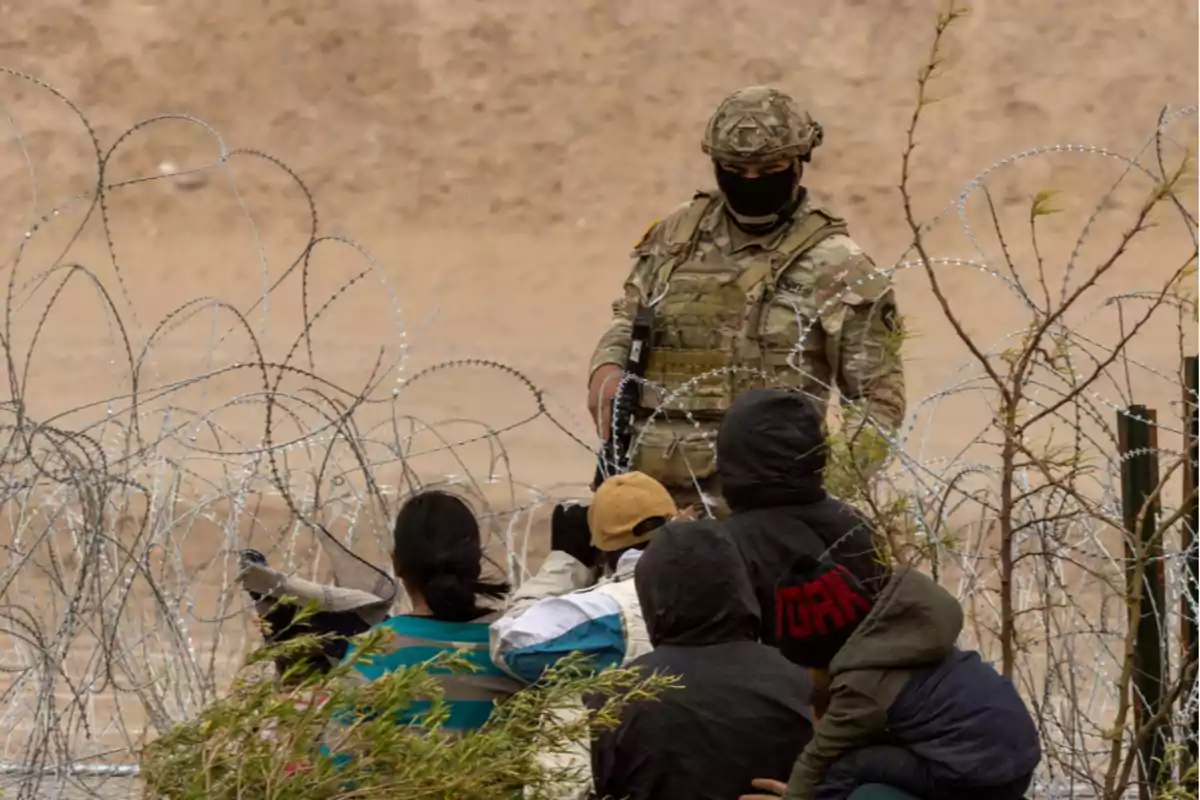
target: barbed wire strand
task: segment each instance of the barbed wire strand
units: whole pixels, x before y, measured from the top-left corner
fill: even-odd
[[[596,456],[591,437],[550,394],[519,368],[486,359],[461,358],[405,374],[412,344],[389,272],[360,243],[320,233],[315,196],[297,173],[269,153],[229,147],[211,126],[185,115],[156,116],[124,130],[106,151],[80,108],[34,77],[0,67],[1,73],[47,92],[73,112],[90,140],[96,167],[94,186],[39,215],[38,173],[13,112],[4,112],[32,187],[28,224],[3,268],[9,269],[2,342],[11,386],[0,431],[4,522],[12,533],[0,569],[0,771],[19,797],[115,796],[139,774],[132,755],[146,738],[194,715],[217,696],[238,660],[256,641],[246,604],[233,581],[235,551],[258,539],[280,567],[313,580],[326,579],[329,566],[316,542],[324,534],[369,559],[389,552],[387,516],[420,486],[448,485],[469,498],[489,533],[491,563],[518,584],[529,574],[538,510],[583,492],[584,480],[540,487],[520,478],[505,436],[540,422],[568,448]],[[1084,325],[1126,302],[1192,304],[1148,289],[1107,296],[1053,330],[1090,364],[1037,362],[1028,382],[1030,406],[1072,430],[1073,447],[1093,460],[1064,486],[1052,486],[1030,466],[1015,477],[1021,496],[1016,505],[1014,595],[1024,638],[1015,680],[1035,714],[1046,752],[1036,787],[1039,794],[1086,796],[1117,702],[1113,689],[1126,623],[1118,580],[1125,561],[1107,520],[1120,519],[1121,464],[1114,421],[1128,407],[1134,383],[1173,386],[1179,378],[1083,333]],[[934,574],[957,591],[969,617],[967,643],[993,658],[1000,627],[991,531],[999,510],[986,489],[999,478],[987,418],[948,455],[930,455],[943,405],[964,397],[980,398],[994,415],[988,380],[971,360],[949,366],[948,382],[915,402],[899,432],[879,431],[891,446],[891,469],[880,479],[888,491],[911,502],[917,540],[931,543]],[[219,173],[251,230],[262,279],[260,296],[245,305],[215,297],[194,297],[146,327],[129,293],[108,200],[113,192],[209,171]],[[69,285],[85,282],[103,310],[116,392],[39,417],[25,390],[39,364],[39,345],[59,313]],[[956,213],[975,255],[935,258],[933,268],[963,270],[997,281],[1033,314],[1044,314],[1020,282],[994,265],[969,221],[966,202],[996,173],[1038,156],[1101,157],[1124,165],[1105,200],[1130,179],[1162,180],[1163,166],[1142,163],[1170,125],[1196,114],[1194,108],[1163,112],[1154,133],[1134,158],[1086,144],[1047,145],[1004,158],[978,174],[928,226]],[[704,427],[686,409],[688,394],[706,380],[803,386],[822,401],[837,391],[804,372],[803,349],[828,310],[859,284],[851,283],[814,313],[795,308],[797,336],[784,377],[733,364],[668,391],[646,380],[641,390],[662,394],[661,409],[640,423],[630,454],[669,416],[703,435]],[[385,289],[390,334],[355,387],[331,379],[318,345],[330,313],[375,280]],[[273,279],[261,231],[229,165],[241,157],[278,169],[306,205],[305,244]],[[145,129],[168,120],[193,124],[217,145],[214,162],[174,174],[111,179],[111,162]],[[523,410],[498,425],[453,414],[428,422],[411,401],[414,390],[459,372],[496,377],[523,395]],[[209,329],[197,371],[167,379],[159,355],[206,314]],[[314,292],[313,272],[316,248],[337,247],[363,263],[322,298]],[[116,288],[98,271],[66,259],[96,210]],[[51,264],[26,275],[29,246],[63,225],[67,210],[86,202],[88,208]],[[272,298],[299,280],[300,326],[275,358]],[[1162,556],[1171,579],[1171,613],[1196,615],[1195,600],[1178,588],[1185,553],[1167,547]],[[1104,201],[1085,223],[1065,266],[1063,297]],[[998,359],[1023,333],[1014,330],[983,350]],[[879,273],[890,278],[922,264],[905,255]],[[1183,434],[1182,414],[1155,421],[1162,434]],[[249,388],[225,398],[215,387],[244,377]],[[1195,216],[1179,205],[1193,249]],[[1176,462],[1185,454],[1163,445],[1154,454]],[[1110,396],[1088,370],[1113,378]],[[231,345],[242,353],[231,361],[218,354]],[[1179,713],[1196,713],[1193,691]],[[48,292],[29,320],[26,305]],[[1179,645],[1176,625],[1166,646]]]

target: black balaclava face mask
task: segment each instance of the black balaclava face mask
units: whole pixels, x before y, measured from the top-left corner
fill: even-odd
[[[766,232],[787,221],[792,215],[804,196],[804,191],[799,187],[800,166],[798,161],[793,161],[787,169],[750,178],[726,169],[718,162],[714,162],[718,185],[724,196],[732,217],[737,225],[748,232],[757,233]]]

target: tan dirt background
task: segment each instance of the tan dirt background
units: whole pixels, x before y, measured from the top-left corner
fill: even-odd
[[[809,105],[828,133],[807,175],[815,195],[850,220],[853,233],[880,265],[892,264],[909,241],[896,191],[903,136],[938,5],[933,2],[790,4],[786,3],[476,2],[158,2],[45,2],[4,4],[0,63],[43,79],[81,105],[105,149],[135,121],[180,112],[210,123],[229,146],[263,149],[298,171],[316,196],[323,230],[356,239],[377,258],[404,311],[414,368],[454,357],[494,358],[522,370],[582,421],[586,361],[628,267],[627,252],[646,227],[711,178],[696,140],[710,110],[731,89],[752,82],[778,83]],[[1135,155],[1164,104],[1191,105],[1197,95],[1196,6],[1186,2],[1057,4],[979,2],[949,36],[948,75],[933,91],[942,99],[928,111],[915,163],[914,198],[922,218],[942,209],[975,174],[1013,152],[1048,143],[1087,144]],[[160,181],[113,191],[108,202],[120,270],[144,333],[183,301],[210,294],[246,307],[261,293],[263,269],[251,234],[224,176],[212,171],[203,190],[183,193]],[[80,124],[46,93],[6,77],[4,106],[22,134],[21,145],[8,136],[0,165],[0,236],[15,243],[26,228],[33,184],[39,213],[92,185],[96,164]],[[96,337],[94,295],[71,288],[42,338],[26,390],[44,418],[75,400],[99,400],[122,375]],[[1020,251],[1028,200],[1039,188],[1060,188],[1066,210],[1048,234],[1051,270],[1058,270],[1088,210],[1119,171],[1105,159],[1049,156],[1000,174],[990,185]],[[324,375],[344,386],[362,381],[381,346],[394,346],[395,330],[381,292],[370,286],[339,302],[324,332]],[[303,246],[306,214],[301,198],[278,173],[242,159],[230,170],[259,233],[274,278]],[[919,338],[908,355],[910,404],[944,385],[964,350],[946,336],[923,277],[911,270],[898,278],[901,307]],[[170,121],[143,128],[124,142],[107,169],[111,182],[152,174],[164,159],[184,167],[209,165],[218,150],[212,137],[195,126]],[[952,298],[986,341],[1014,329],[1019,309],[999,307],[995,283],[955,270],[947,279]],[[428,399],[443,412],[482,416],[499,426],[521,401],[464,389]],[[588,455],[575,446],[545,443],[522,467],[535,482],[553,481],[569,470],[587,472]],[[193,374],[205,349],[181,333],[157,351],[164,376]],[[94,224],[71,253],[116,293],[117,283]],[[1170,270],[1158,252],[1142,251],[1114,276],[1114,289],[1148,286],[1143,273]],[[57,219],[24,260],[22,277],[48,266],[71,226]],[[298,332],[295,289],[274,303],[268,335],[290,344]],[[330,250],[314,274],[351,274],[350,258]],[[971,257],[962,238],[949,229],[939,255]],[[37,169],[31,181],[21,147]],[[952,444],[952,425],[935,434]],[[1172,129],[1186,143],[1192,127]]]
[[[361,386],[378,358],[411,346],[403,376],[450,358],[490,358],[520,370],[552,397],[557,416],[590,442],[584,404],[587,359],[628,267],[627,252],[648,226],[711,180],[697,141],[709,112],[726,93],[749,82],[778,84],[805,102],[827,130],[806,177],[817,198],[850,220],[852,233],[882,267],[899,259],[909,239],[896,189],[904,137],[938,4],[911,0],[804,3],[688,0],[551,2],[547,0],[239,1],[9,0],[0,5],[0,65],[31,73],[80,105],[105,150],[134,123],[161,114],[187,114],[212,126],[228,147],[264,150],[298,172],[317,200],[322,232],[344,234],[371,252],[403,312],[403,336],[387,291],[373,278],[344,291],[313,334],[314,372],[340,386]],[[950,35],[946,77],[935,85],[914,163],[913,200],[922,219],[942,210],[974,175],[1014,152],[1056,143],[1091,145],[1134,156],[1152,133],[1161,107],[1192,105],[1197,99],[1197,4],[1180,0],[1133,2],[980,1]],[[71,242],[88,204],[76,202],[28,239],[16,280],[28,282],[58,259],[88,266],[111,294],[137,350],[160,320],[193,297],[216,296],[246,311],[304,246],[308,211],[293,183],[263,162],[240,156],[190,191],[164,181],[123,186],[107,198],[116,268],[96,218]],[[51,289],[26,289],[31,299],[10,311],[27,407],[40,420],[92,403],[63,426],[102,416],[108,397],[127,390],[125,368],[94,288],[75,280],[62,294],[30,358],[25,354]],[[7,259],[34,219],[95,184],[96,161],[84,127],[58,99],[23,81],[0,74],[0,244]],[[1054,154],[1022,162],[988,180],[1021,272],[1031,277],[1028,200],[1043,187],[1063,190],[1043,238],[1050,276],[1058,278],[1087,215],[1123,167],[1111,159]],[[526,388],[493,371],[456,371],[433,377],[405,392],[403,411],[432,421],[462,416],[500,427],[528,417],[535,407]],[[910,405],[954,381],[966,353],[942,320],[923,276],[913,269],[897,276],[899,302],[916,336],[906,356]],[[124,140],[106,170],[109,183],[153,175],[164,160],[184,168],[209,166],[220,152],[215,137],[196,124],[175,120],[143,127]],[[578,494],[592,473],[589,454],[543,419],[506,435],[514,475],[531,485]],[[204,315],[157,342],[147,360],[151,386],[248,358],[247,336],[210,348],[212,319]],[[946,289],[968,328],[989,345],[1023,324],[1021,309],[993,278],[957,267],[946,272]],[[1088,308],[1112,292],[1154,288],[1192,249],[1176,222],[1164,215],[1163,224],[1115,270]],[[924,460],[954,454],[981,429],[988,407],[982,396],[916,412],[909,452]],[[272,296],[269,319],[250,312],[268,356],[281,360],[301,332],[301,286],[295,276]],[[1149,185],[1143,180],[1112,197],[1080,263],[1088,266],[1124,229]],[[365,262],[347,247],[318,249],[309,285],[318,306]],[[172,395],[179,405],[210,409],[257,385],[237,372]],[[1140,336],[1135,355],[1168,375],[1175,370],[1176,325],[1169,319]],[[1169,414],[1177,396],[1167,381],[1135,369],[1136,398]],[[262,436],[262,411],[235,407],[220,412],[223,427],[252,445]],[[934,232],[936,254],[977,259],[952,218]],[[967,211],[997,269],[999,252],[977,198]],[[222,542],[189,538],[189,564],[211,564]],[[1113,312],[1079,323],[1101,341],[1118,329]],[[460,470],[453,462],[429,460],[418,469],[429,476]],[[1191,118],[1170,129],[1177,142],[1196,143]],[[486,472],[486,452],[471,449],[469,470]],[[389,464],[376,479],[395,486],[399,468]],[[363,419],[384,420],[384,409],[370,408]]]

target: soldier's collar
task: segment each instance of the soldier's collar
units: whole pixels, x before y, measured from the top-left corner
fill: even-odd
[[[716,225],[724,226],[724,231],[731,243],[731,252],[736,253],[753,246],[757,246],[765,250],[771,250],[777,247],[793,229],[797,223],[809,214],[811,209],[811,202],[806,193],[798,207],[784,224],[764,234],[752,234],[740,229],[726,212],[722,201]]]

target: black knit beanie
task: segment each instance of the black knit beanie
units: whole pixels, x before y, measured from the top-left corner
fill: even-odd
[[[824,558],[818,560],[808,555],[801,555],[777,582],[775,593],[777,646],[787,659],[802,667],[825,669],[872,608],[875,598],[846,567]]]

